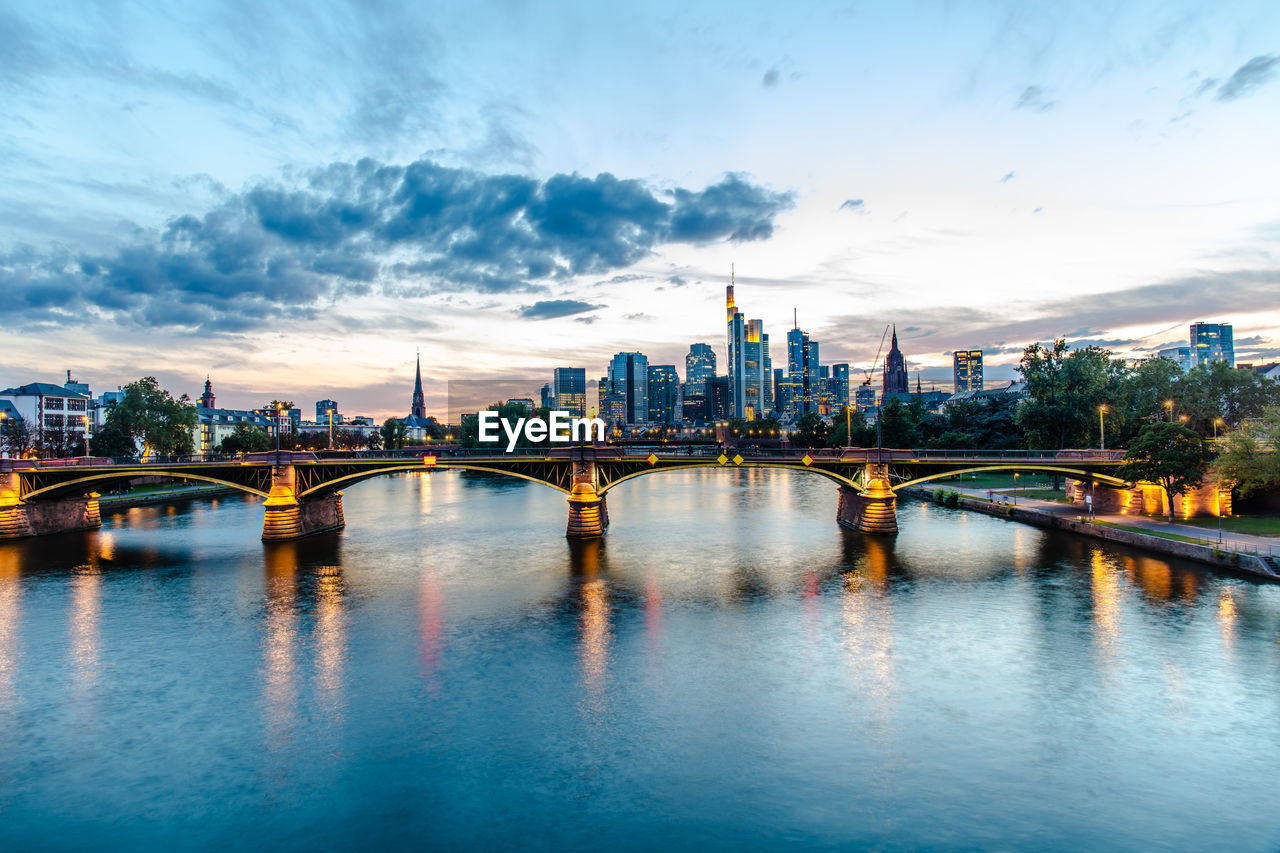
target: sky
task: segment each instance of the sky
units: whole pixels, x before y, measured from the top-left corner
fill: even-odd
[[[75,377],[100,392],[152,374],[173,391],[197,397],[208,375],[223,407],[335,398],[344,414],[405,415],[419,352],[429,412],[445,415],[449,380],[548,380],[554,366],[580,366],[597,378],[614,352],[637,350],[682,372],[690,342],[712,343],[724,372],[724,287],[733,268],[739,309],[763,320],[779,367],[793,318],[821,344],[822,360],[870,369],[886,324],[895,323],[911,375],[949,385],[952,350],[983,348],[989,382],[1012,378],[1023,346],[1059,336],[1135,358],[1185,342],[1190,322],[1233,322],[1238,361],[1280,360],[1280,4],[1258,3],[635,3],[61,3],[0,1],[0,287],[6,331],[0,386]]]

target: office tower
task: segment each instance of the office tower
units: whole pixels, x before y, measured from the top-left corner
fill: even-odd
[[[337,424],[342,424],[342,418],[338,411],[338,404],[332,400],[321,400],[316,402],[315,408],[316,414],[316,423],[321,424],[328,424],[330,417],[329,412],[332,411],[332,423]]]
[[[876,406],[876,397],[874,389],[868,383],[857,387],[854,400],[855,410],[861,413],[867,413],[875,410]]]
[[[551,382],[542,386],[540,390],[540,406],[547,409],[555,408],[555,401],[553,389]]]
[[[968,351],[955,351],[953,355],[953,376],[955,393],[983,390],[983,350],[970,350]]]
[[[831,365],[832,385],[832,404],[833,410],[840,410],[849,406],[851,402],[850,396],[849,367],[848,363],[839,363]]]
[[[554,369],[552,385],[553,408],[567,412],[574,417],[584,417],[586,413],[586,381],[584,368],[563,367]]]
[[[690,350],[686,357],[686,385],[685,392],[689,395],[702,395],[705,391],[704,385],[707,380],[715,376],[716,366],[716,359],[714,351],[707,343],[695,343],[690,346]]]
[[[893,329],[891,349],[886,358],[883,370],[882,396],[896,393],[905,394],[909,392],[907,370],[905,364],[905,359],[899,348],[895,325]]]
[[[1167,359],[1176,362],[1184,372],[1190,369],[1192,365],[1192,349],[1189,347],[1174,347],[1159,350],[1158,357]]]
[[[621,395],[625,402],[625,413],[622,419],[625,424],[645,423],[648,419],[649,398],[648,389],[648,358],[639,352],[624,352],[616,354],[610,363],[608,379],[612,393]]]
[[[730,397],[730,417],[738,417],[750,420],[765,416],[773,407],[772,371],[768,335],[763,332],[763,322],[758,319],[747,320],[743,314],[737,310],[734,299],[734,285],[731,273],[731,282],[726,289],[727,327],[727,373]]]
[[[648,367],[648,411],[647,420],[652,423],[663,424],[675,423],[676,417],[676,409],[679,381],[674,365],[653,365]]]
[[[707,391],[705,403],[708,421],[713,421],[725,420],[732,416],[731,411],[732,396],[729,378],[717,376],[707,381],[706,386]]]
[[[1193,366],[1205,365],[1215,361],[1226,361],[1231,368],[1235,366],[1233,339],[1233,326],[1229,324],[1199,322],[1190,325],[1190,342]]]
[[[681,410],[678,416],[679,421],[691,424],[698,424],[706,422],[709,418],[706,404],[709,388],[704,382],[704,392],[700,394],[694,394],[688,393],[688,383],[683,383],[681,394]]]
[[[819,365],[819,343],[811,340],[808,334],[796,327],[789,331],[787,336],[788,358],[788,378],[791,388],[791,401],[784,413],[792,416],[818,410],[819,400],[822,395]]]

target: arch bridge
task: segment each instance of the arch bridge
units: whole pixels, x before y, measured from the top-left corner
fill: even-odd
[[[323,458],[311,453],[260,453],[237,459],[115,464],[109,459],[83,458],[50,462],[0,461],[0,539],[100,527],[99,491],[147,476],[220,485],[264,498],[263,540],[292,539],[344,526],[341,489],[370,478],[409,471],[456,469],[524,479],[564,492],[569,506],[567,535],[576,539],[602,535],[609,523],[606,494],[616,486],[640,476],[697,468],[764,468],[792,470],[824,477],[838,485],[837,522],[868,533],[896,533],[896,495],[900,490],[957,474],[990,471],[1034,471],[1052,473],[1122,489],[1133,487],[1114,474],[1124,455],[1118,451],[970,451],[843,449],[810,451],[727,449],[714,456],[583,445],[532,454],[473,455],[461,450],[437,456],[420,449]]]

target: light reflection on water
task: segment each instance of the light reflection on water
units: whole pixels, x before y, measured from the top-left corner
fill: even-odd
[[[232,499],[106,513],[102,532],[0,544],[0,845],[184,846],[241,843],[251,825],[254,846],[297,846],[299,837],[322,837],[331,845],[411,844],[560,847],[845,845],[1200,848],[1226,835],[1238,849],[1275,849],[1280,820],[1257,804],[1280,765],[1280,589],[995,519],[913,502],[902,505],[897,539],[867,538],[834,525],[835,492],[826,480],[781,472],[695,470],[636,479],[609,493],[613,527],[603,541],[565,542],[563,495],[529,484],[452,474],[403,476],[363,483],[346,491],[346,532],[263,546],[258,502]]]

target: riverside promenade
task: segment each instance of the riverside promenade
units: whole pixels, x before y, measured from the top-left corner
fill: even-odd
[[[1280,582],[1280,538],[1267,537],[1223,531],[1219,540],[1219,531],[1145,516],[1114,513],[1096,513],[1090,516],[1085,506],[1020,496],[1017,489],[990,492],[986,489],[968,488],[940,482],[942,488],[959,494],[962,508],[1038,526],[1056,528],[1196,561],[1224,569]],[[904,490],[915,497],[932,500],[933,490],[922,488]]]

